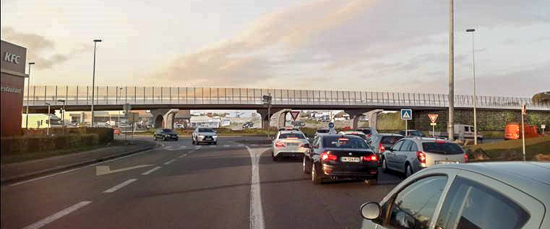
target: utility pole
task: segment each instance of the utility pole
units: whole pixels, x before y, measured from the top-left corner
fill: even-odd
[[[473,79],[473,92],[474,102],[473,106],[474,118],[474,145],[478,145],[477,130],[477,112],[476,114],[477,106],[476,86],[475,63],[475,46],[474,35],[475,29],[467,29],[466,32],[468,32],[472,33],[472,59]]]
[[[28,65],[28,69],[29,73],[28,74],[27,91],[27,98],[26,115],[26,124],[25,126],[27,130],[29,129],[28,125],[29,115],[30,95],[30,89],[31,71],[31,66],[35,64],[34,62],[29,62]]]
[[[527,114],[526,108],[526,104],[524,103],[522,104],[521,115],[521,123],[522,133],[521,131],[522,137],[522,147],[523,157],[523,161],[526,161],[526,154],[525,137],[525,128],[524,121],[525,117]]]
[[[94,48],[93,63],[93,75],[92,90],[92,94],[91,113],[91,126],[93,129],[94,125],[94,111],[95,93],[95,77],[96,53],[96,46],[98,42],[102,42],[103,41],[99,39],[95,39],[93,40],[94,44]]]
[[[449,36],[449,93],[448,98],[449,102],[448,127],[447,126],[448,132],[449,140],[454,141],[454,0],[450,0],[450,22],[449,27],[450,25]]]

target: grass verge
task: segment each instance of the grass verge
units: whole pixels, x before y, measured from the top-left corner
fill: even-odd
[[[465,149],[471,149],[473,152],[477,149],[481,149],[486,152],[491,160],[498,160],[505,153],[510,151],[514,151],[522,153],[522,139],[518,140],[513,140],[491,143],[484,144],[480,144],[476,146],[466,146]],[[532,138],[526,139],[526,160],[535,160],[535,155],[540,154],[546,155],[550,155],[550,136],[544,136],[546,137]]]

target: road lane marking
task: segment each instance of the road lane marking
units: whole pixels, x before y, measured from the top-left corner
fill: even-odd
[[[259,146],[257,145],[259,144],[253,144],[250,146],[255,147]]]
[[[182,158],[188,155],[186,154],[182,154],[184,155],[179,156],[179,158]]]
[[[157,170],[161,168],[162,167],[158,166],[150,170],[143,173],[141,174],[144,175],[148,175]]]
[[[164,163],[166,165],[168,165],[174,162],[176,159],[173,159]]]
[[[93,202],[89,201],[83,201],[54,214],[43,219],[35,223],[24,228],[22,229],[37,229],[45,226],[50,223],[67,215]]]
[[[223,147],[225,147],[226,148],[231,146],[229,145],[223,145]]]
[[[132,183],[138,180],[136,179],[130,179],[113,187],[104,191],[103,193],[112,193]]]
[[[131,170],[140,168],[152,166],[153,165],[147,164],[145,165],[140,165],[124,168],[119,169],[111,170],[109,166],[96,166],[96,176],[106,175],[109,174]]]
[[[195,149],[196,150],[200,149],[202,147],[200,146],[196,146]]]
[[[243,144],[238,144],[238,147],[243,147],[245,145]]]
[[[263,215],[262,202],[260,190],[259,165],[260,155],[267,149],[254,149],[254,153],[249,147],[246,147],[250,155],[251,159],[252,176],[251,177],[250,214],[250,229],[265,229]]]

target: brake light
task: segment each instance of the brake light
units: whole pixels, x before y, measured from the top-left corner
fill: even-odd
[[[464,161],[466,164],[469,160],[469,158],[467,154],[464,154]]]
[[[320,155],[323,162],[328,161],[335,161],[337,160],[337,156],[329,153],[331,152],[329,151],[325,151],[327,152],[324,152]]]
[[[363,161],[374,162],[378,161],[378,157],[376,155],[373,155],[369,156],[364,156],[362,157]]]
[[[435,139],[435,143],[445,143],[445,141],[443,140],[438,140],[440,139],[436,140]]]
[[[285,143],[281,142],[276,142],[275,145],[275,147],[284,147],[287,145]]]
[[[301,144],[300,147],[305,148],[311,148],[311,145],[307,143],[303,144]]]
[[[420,163],[425,165],[426,161],[426,154],[421,151],[417,151],[417,157]]]
[[[347,141],[350,139],[346,138],[338,138],[338,141]]]
[[[385,148],[383,144],[381,142],[379,145],[379,152],[382,153],[385,151]]]

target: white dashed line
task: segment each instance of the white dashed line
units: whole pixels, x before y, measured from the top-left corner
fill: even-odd
[[[255,147],[259,146],[257,145],[259,144],[253,144],[250,146]]]
[[[212,148],[217,147],[215,145],[211,145],[208,147]]]
[[[141,174],[144,175],[148,175],[157,170],[161,168],[162,167],[158,166],[150,170],[143,173]]]
[[[229,145],[223,145],[223,147],[225,147],[226,148],[231,146]]]
[[[104,191],[103,193],[111,193],[116,191],[138,180],[136,179],[130,179],[113,187]]]
[[[196,150],[200,149],[202,147],[200,146],[196,146],[195,149]]]
[[[237,146],[242,147],[244,146],[244,144],[240,144]]]
[[[174,162],[176,159],[173,159],[164,163],[166,165],[168,165]]]
[[[43,219],[35,223],[24,228],[22,229],[37,229],[45,226],[50,223],[67,215],[93,202],[89,201],[83,201],[54,214]]]
[[[182,158],[188,155],[186,154],[182,154],[184,155],[179,156],[179,158]]]

